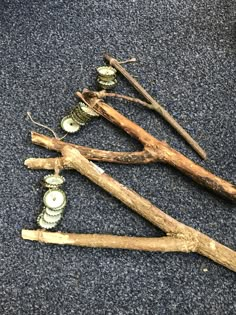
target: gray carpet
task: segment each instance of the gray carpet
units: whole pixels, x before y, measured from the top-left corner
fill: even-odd
[[[134,1],[18,1],[2,0],[0,4],[1,10],[1,82],[1,182],[0,253],[1,265],[0,314],[7,314],[178,314],[236,314],[235,296],[236,292],[234,273],[197,254],[165,253],[152,253],[122,250],[81,248],[67,246],[47,245],[21,240],[20,233],[22,228],[37,228],[36,219],[41,209],[43,192],[40,183],[42,177],[51,172],[26,170],[23,163],[26,158],[58,155],[31,144],[29,131],[34,130],[50,135],[49,131],[32,125],[25,113],[30,110],[35,120],[47,125],[63,135],[59,125],[61,118],[68,113],[75,102],[73,93],[86,87],[96,89],[96,67],[103,64],[103,53],[108,52],[121,60],[135,56],[139,62],[125,66],[154,97],[159,100],[187,131],[204,147],[208,154],[208,160],[202,161],[173,129],[157,114],[138,105],[110,100],[113,106],[159,139],[164,140],[196,162],[229,181],[236,182],[235,171],[236,92],[235,87],[235,54],[236,48],[235,1],[206,0],[196,1]],[[108,173],[125,185],[133,189],[178,220],[203,232],[232,248],[236,248],[235,219],[235,206],[201,187],[175,169],[161,164],[139,165],[120,165],[97,163]],[[74,171],[63,172],[66,179],[65,191],[68,197],[68,203],[63,220],[57,229],[62,231],[89,233],[110,233],[118,235],[159,236],[161,232],[95,185]],[[101,118],[88,123],[78,134],[67,137],[68,141],[98,148],[121,151],[141,149],[139,143],[105,120]],[[125,79],[120,76],[116,92],[139,96]]]

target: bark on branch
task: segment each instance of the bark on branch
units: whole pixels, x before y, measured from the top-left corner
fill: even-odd
[[[104,234],[79,234],[73,233],[51,232],[46,231],[42,230],[28,230],[22,229],[22,238],[28,240],[37,241],[45,243],[67,245],[71,245],[87,247],[106,248],[114,248],[134,250],[152,251],[167,252],[191,252],[193,246],[192,242],[184,240],[171,237],[148,237],[135,237],[121,236]]]
[[[132,190],[126,187],[108,175],[102,170],[92,163],[87,160],[83,155],[81,155],[78,149],[65,143],[61,147],[60,151],[63,157],[63,162],[68,167],[76,170],[122,202],[137,213],[167,233],[167,237],[185,241],[187,246],[191,245],[190,251],[195,252],[207,257],[220,264],[236,272],[236,252],[230,249],[200,232],[179,222],[156,207],[147,200]],[[25,165],[32,167],[31,159],[25,161]]]
[[[104,57],[107,61],[121,73],[132,85],[148,102],[150,102],[152,109],[159,113],[190,145],[204,160],[207,156],[206,153],[199,145],[184,129],[155,99],[141,86],[135,78],[130,75],[126,69],[122,67],[120,63],[116,59],[112,57],[105,53]]]
[[[134,152],[116,152],[112,151],[100,150],[88,147],[78,145],[74,144],[70,144],[70,146],[78,149],[87,159],[92,160],[106,162],[126,164],[144,164],[152,162],[156,162],[159,160],[154,156],[146,150]],[[51,138],[47,136],[40,134],[36,132],[31,132],[31,138],[33,143],[44,147],[48,149],[53,150],[60,152],[62,147],[64,146],[65,142],[56,138]]]
[[[231,200],[236,202],[236,186],[211,173],[189,159],[179,152],[170,147],[166,142],[158,140],[142,128],[121,114],[96,96],[92,97],[94,94],[90,91],[85,89],[82,95],[79,91],[75,94],[86,102],[89,106],[99,114],[122,129],[130,135],[142,143],[144,147],[144,152],[149,153],[152,162],[157,161],[171,165],[190,177],[196,182]]]
[[[162,162],[171,165],[190,177],[198,183],[231,200],[236,202],[236,189],[234,185],[216,176],[195,163],[170,147],[164,142],[159,141],[151,136],[154,140],[159,142],[159,149],[152,146],[146,145],[143,151],[137,152],[117,152],[100,150],[73,144],[67,143],[70,147],[77,148],[87,159],[91,160],[116,163],[129,164],[145,164],[153,162]],[[36,169],[49,169],[47,170],[55,169],[55,161],[58,165],[58,168],[62,169],[64,168],[68,169],[69,167],[66,163],[63,158],[52,159],[32,158],[27,160],[28,167]],[[31,136],[33,143],[44,147],[48,149],[60,152],[65,143],[57,138],[52,138],[32,131]]]

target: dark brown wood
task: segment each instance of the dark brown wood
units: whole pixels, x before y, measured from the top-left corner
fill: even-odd
[[[105,54],[104,57],[108,62],[120,72],[147,101],[151,103],[153,109],[159,113],[175,130],[179,133],[194,150],[198,153],[201,158],[206,159],[207,156],[206,153],[199,145],[184,129],[155,99],[138,83],[138,81],[131,76],[126,69],[124,69],[118,61],[114,58],[107,54]]]
[[[97,98],[102,99],[108,97],[113,97],[126,100],[128,101],[137,103],[142,105],[148,108],[153,109],[153,105],[143,101],[137,98],[131,97],[126,95],[115,93],[105,91],[107,90],[103,90],[98,92],[93,92],[89,93],[90,97],[99,97]],[[89,90],[84,89],[85,92]]]

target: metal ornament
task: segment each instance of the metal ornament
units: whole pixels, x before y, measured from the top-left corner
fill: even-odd
[[[116,69],[110,66],[101,66],[97,68],[98,77],[97,80],[98,85],[103,89],[112,89],[117,84],[116,75]]]
[[[110,66],[101,66],[97,68],[97,70],[98,76],[102,79],[100,80],[106,81],[110,81],[114,79],[115,79],[117,70],[114,68]]]
[[[64,211],[64,208],[57,210],[52,209],[45,207],[43,208],[43,212],[45,212],[49,215],[52,216],[56,216],[60,214],[62,215]]]
[[[44,212],[42,216],[43,220],[48,223],[58,223],[60,220],[62,216],[62,214],[58,214],[53,216],[47,214],[47,212]]]
[[[102,89],[108,90],[114,88],[116,86],[117,82],[117,80],[115,79],[111,81],[104,81],[99,78],[98,77],[97,81],[99,85]]]
[[[65,192],[57,188],[52,188],[54,189],[50,189],[44,194],[43,201],[43,202],[46,207],[56,211],[56,210],[60,210],[64,208],[66,204],[66,197]]]
[[[71,117],[72,116],[66,116],[62,119],[61,124],[62,129],[68,133],[73,133],[77,132],[80,128],[80,124],[76,123]]]
[[[40,227],[44,229],[51,229],[55,227],[56,227],[56,226],[58,222],[56,222],[50,223],[45,221],[43,217],[43,213],[41,213],[38,217],[37,222]]]
[[[61,219],[63,215],[64,210],[67,201],[65,192],[59,188],[65,181],[65,177],[55,174],[45,175],[42,184],[44,188],[50,188],[44,193],[43,200],[44,206],[42,210],[37,219],[37,222],[40,227],[44,229],[50,229],[55,228]]]
[[[64,117],[61,122],[61,126],[63,130],[69,133],[73,133],[79,131],[80,127],[85,125],[91,118],[98,117],[99,115],[85,104],[83,102],[79,102],[72,110],[69,116]]]
[[[65,178],[62,176],[54,174],[49,174],[51,175],[46,175],[43,180],[42,185],[47,188],[56,188],[60,186],[65,182]]]

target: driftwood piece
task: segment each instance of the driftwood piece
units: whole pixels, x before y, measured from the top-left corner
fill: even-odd
[[[84,90],[83,94],[77,91],[76,95],[82,99],[89,106],[99,114],[125,131],[130,135],[138,140],[143,144],[144,148],[142,151],[134,152],[116,152],[96,149],[73,144],[71,146],[79,149],[82,154],[87,158],[91,160],[116,163],[129,164],[145,164],[153,162],[160,162],[171,165],[179,170],[186,175],[190,177],[196,182],[222,196],[235,202],[236,200],[236,187],[231,183],[213,174],[189,159],[179,152],[170,147],[166,142],[158,140],[147,132],[142,128],[124,116],[100,99],[100,97],[113,93],[99,92],[93,92],[88,90]],[[52,139],[34,132],[32,134],[32,142],[43,146],[52,144],[59,152],[64,142],[57,139]],[[51,164],[50,159],[47,161],[48,169],[54,168],[53,161],[51,166]],[[41,160],[44,168],[46,168],[44,159]],[[40,160],[38,160],[37,166],[41,169]],[[130,98],[131,99],[136,101],[136,99]]]
[[[137,80],[130,75],[127,70],[123,68],[119,62],[119,61],[107,54],[105,54],[104,57],[107,61],[121,73],[132,85],[150,104],[149,108],[151,108],[157,112],[174,128],[199,155],[201,158],[206,159],[207,156],[206,153],[199,145],[186,131],[183,127],[179,125],[179,124],[155,99],[139,84]]]
[[[80,153],[78,149],[67,144],[68,143],[61,144],[60,150],[57,145],[57,141],[54,138],[48,145],[44,142],[43,146],[56,150],[61,152],[62,156],[60,160],[61,167],[74,169],[111,194],[137,213],[167,233],[168,241],[172,239],[174,240],[169,243],[174,244],[176,239],[186,242],[186,252],[195,252],[207,257],[220,264],[236,272],[236,252],[230,249],[200,232],[179,222],[159,209],[144,198],[132,190],[126,187],[108,175],[101,169],[94,164],[90,162]],[[38,169],[37,163],[37,159],[30,159],[25,161],[25,165],[29,167]],[[32,239],[35,240],[45,241],[45,235],[41,238],[32,234]],[[58,165],[58,158],[54,158],[54,165]],[[110,241],[106,244],[110,247],[111,243]],[[42,167],[42,159],[40,159],[40,164]],[[47,164],[47,159],[45,159],[45,164]],[[50,159],[50,163],[52,164],[52,159]],[[53,147],[53,143],[55,144],[55,148]]]
[[[79,234],[73,233],[51,232],[46,231],[42,230],[28,230],[22,229],[22,238],[27,240],[38,241],[44,243],[56,244],[65,245],[71,245],[84,247],[107,248],[111,248],[148,251],[169,252],[190,252],[194,242],[181,239],[176,239],[172,237],[136,237],[122,236],[103,234]]]
[[[162,162],[174,166],[200,184],[207,187],[217,193],[233,201],[236,201],[236,189],[234,185],[216,176],[195,163],[170,147],[164,142],[159,142],[163,145],[163,152],[159,155],[159,150],[162,150],[162,148],[159,148],[157,152],[149,151],[147,145],[143,151],[135,152],[117,152],[94,149],[93,148],[67,143],[70,147],[78,149],[87,159],[97,161],[117,163],[128,164],[145,164],[153,162]],[[60,152],[65,143],[59,139],[53,138],[34,132],[31,133],[32,142],[43,147]],[[53,170],[55,169],[55,159],[51,158],[46,159],[42,158],[31,158],[27,160],[28,166],[33,168]],[[63,169],[64,167],[69,168],[69,165],[64,165],[63,158],[57,158],[57,167]],[[181,164],[178,160],[175,163],[174,158],[178,159],[181,155],[183,168],[180,168]],[[169,160],[164,159],[162,155],[169,157]],[[172,151],[175,155],[170,159]],[[204,178],[201,180],[200,174]],[[190,172],[187,172],[189,168]]]
[[[160,162],[168,164],[176,168],[191,178],[196,182],[233,201],[236,201],[236,186],[211,173],[189,159],[179,152],[170,147],[166,142],[158,140],[142,128],[121,114],[96,96],[98,94],[84,89],[83,94],[77,91],[76,95],[84,101],[94,110],[102,116],[125,131],[130,135],[142,143],[144,147],[144,149],[141,154],[139,151],[139,160],[147,156],[148,162]],[[125,156],[122,157],[124,161],[126,156],[129,161],[129,153]],[[114,154],[112,159],[116,162],[116,154]]]

